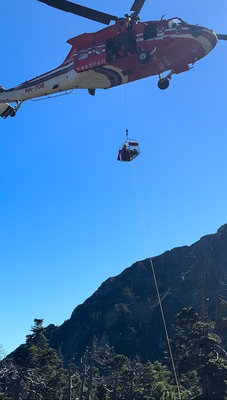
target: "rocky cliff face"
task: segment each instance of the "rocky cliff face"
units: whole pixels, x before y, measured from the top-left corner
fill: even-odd
[[[70,319],[66,321],[59,327],[50,324],[46,329],[46,334],[52,346],[60,350],[66,363],[75,354],[78,359],[90,343],[95,335],[101,344],[108,344],[114,346],[116,352],[132,357],[138,354],[145,361],[158,359],[166,345],[165,336],[151,267],[150,258],[134,264],[115,277],[107,279],[94,294],[81,305],[75,308]],[[193,245],[176,248],[152,259],[155,270],[164,312],[168,328],[170,328],[174,315],[184,307],[192,306],[205,316],[206,312],[211,319],[215,320],[218,293],[219,289],[219,281],[225,278],[227,262],[227,223],[214,234],[205,236]]]

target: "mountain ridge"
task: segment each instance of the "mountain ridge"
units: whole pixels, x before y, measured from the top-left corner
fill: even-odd
[[[101,345],[107,344],[113,346],[116,352],[132,357],[139,355],[143,361],[160,359],[162,352],[166,345],[165,336],[162,322],[149,258],[136,262],[116,276],[107,278],[91,296],[73,310],[71,317],[58,327],[52,324],[46,327],[46,335],[50,342],[51,346],[60,351],[66,364],[73,356],[78,360],[96,335]],[[152,258],[167,324],[168,330],[173,322],[174,315],[184,307],[192,306],[205,317],[207,315],[211,319],[215,319],[217,311],[217,299],[218,285],[221,275],[225,276],[227,260],[227,224],[223,224],[216,233],[203,236],[197,241],[189,246],[176,247]]]

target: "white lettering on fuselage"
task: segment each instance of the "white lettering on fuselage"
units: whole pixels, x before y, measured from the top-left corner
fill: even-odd
[[[81,66],[77,66],[76,69],[77,72],[84,71],[90,68],[91,68],[103,65],[106,63],[105,59],[100,60],[96,61],[95,61],[91,63],[85,64]]]

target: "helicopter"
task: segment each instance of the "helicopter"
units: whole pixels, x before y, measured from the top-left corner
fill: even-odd
[[[127,14],[122,18],[102,12],[65,0],[36,0],[49,6],[68,12],[108,25],[113,20],[113,24],[93,33],[84,33],[66,41],[72,46],[61,66],[7,90],[0,86],[0,116],[5,119],[9,116],[14,117],[21,105],[25,100],[53,95],[57,93],[75,89],[87,89],[89,94],[94,96],[96,89],[106,89],[131,82],[154,75],[158,75],[158,87],[162,90],[167,89],[173,74],[177,74],[187,71],[200,59],[207,55],[215,46],[219,40],[227,40],[227,34],[217,34],[212,30],[202,26],[189,24],[179,17],[168,19],[161,18],[161,20],[141,22],[139,16],[141,10],[146,0],[135,0],[130,10],[132,14]],[[16,102],[16,106],[9,105]]]

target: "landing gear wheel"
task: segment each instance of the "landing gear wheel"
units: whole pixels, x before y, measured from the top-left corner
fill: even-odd
[[[160,79],[158,82],[158,87],[163,90],[168,88],[169,86],[169,80],[167,79]]]
[[[148,52],[144,51],[140,52],[142,53],[139,53],[138,57],[138,61],[142,64],[144,64],[148,62],[150,58],[150,54]]]
[[[14,117],[16,115],[16,111],[14,110],[12,110],[10,114],[11,117]]]

